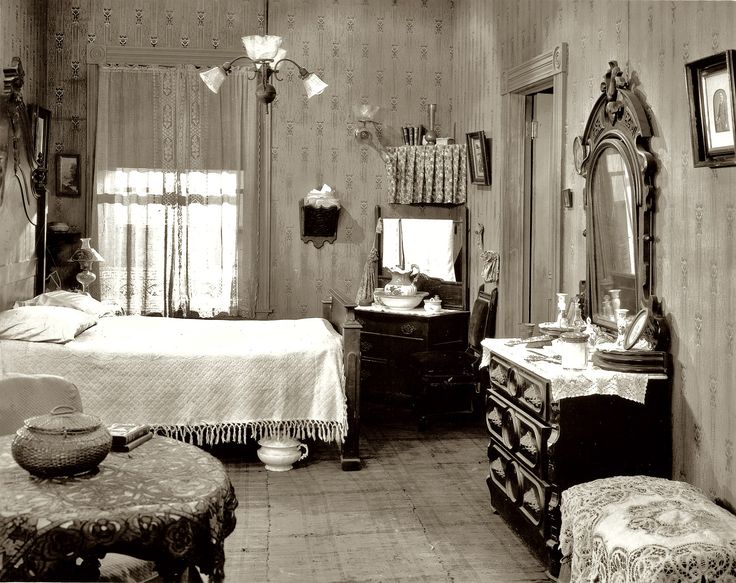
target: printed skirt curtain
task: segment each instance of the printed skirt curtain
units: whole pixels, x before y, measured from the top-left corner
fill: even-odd
[[[467,155],[466,145],[457,145],[441,146],[402,146],[388,149],[389,161],[387,165],[390,203],[409,204],[415,203],[460,204],[466,202],[466,181]]]
[[[212,94],[203,84],[194,66],[170,67],[106,67],[99,70],[94,166],[93,243],[106,261],[98,265],[100,298],[117,301],[130,313],[209,317],[216,316],[253,317],[257,290],[258,152],[257,105],[244,72],[234,72],[218,94]]]

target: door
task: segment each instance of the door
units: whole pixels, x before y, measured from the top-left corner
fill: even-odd
[[[554,221],[559,221],[554,202],[554,190],[551,178],[553,160],[551,159],[553,130],[553,92],[551,88],[527,96],[526,103],[527,137],[525,151],[525,262],[524,274],[526,281],[524,303],[525,310],[524,321],[536,323],[553,321],[556,316],[554,303],[556,290],[554,288],[555,251],[557,247],[554,238],[559,229],[554,228]]]

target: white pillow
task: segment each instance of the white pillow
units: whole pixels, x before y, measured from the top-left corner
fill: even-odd
[[[54,306],[24,306],[0,312],[0,338],[5,339],[39,342],[64,343],[71,341],[80,333],[97,323],[98,317],[73,308]]]
[[[114,306],[104,304],[89,295],[85,294],[62,290],[57,290],[38,295],[31,299],[22,301],[15,302],[14,307],[33,306],[45,305],[67,307],[76,309],[100,317],[111,315],[115,315],[115,310]]]

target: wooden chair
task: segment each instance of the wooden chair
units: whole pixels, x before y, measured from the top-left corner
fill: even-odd
[[[481,288],[475,301],[470,316],[467,346],[465,350],[445,351],[431,351],[414,353],[410,359],[416,381],[414,405],[420,429],[426,428],[429,418],[451,414],[475,414],[482,409],[482,397],[481,390],[483,384],[479,367],[482,355],[481,341],[485,338],[495,336],[497,301],[497,288],[488,293]]]
[[[7,435],[15,433],[22,426],[25,419],[48,413],[57,406],[68,405],[82,412],[82,402],[78,388],[71,382],[59,376],[38,374],[33,375],[11,373],[0,376],[0,435]],[[101,561],[99,581],[111,581],[131,583],[150,583],[159,579],[154,563],[136,558],[109,552]]]

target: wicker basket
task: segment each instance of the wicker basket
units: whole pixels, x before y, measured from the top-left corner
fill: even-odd
[[[11,447],[12,456],[20,466],[32,474],[42,477],[68,476],[88,472],[96,468],[110,451],[112,439],[110,433],[98,418],[77,411],[73,407],[61,406],[52,410],[50,414],[30,418],[24,421],[24,426],[17,431]]]

